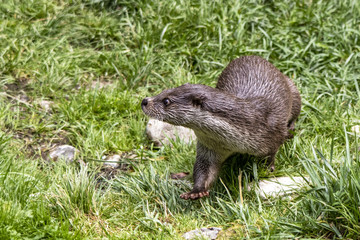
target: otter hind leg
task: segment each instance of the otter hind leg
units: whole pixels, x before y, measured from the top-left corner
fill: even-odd
[[[275,158],[276,152],[274,153],[272,153],[267,156],[266,157],[266,163],[270,172],[274,172],[275,170]]]
[[[288,130],[288,134],[287,138],[290,139],[294,137],[295,124],[296,120],[300,114],[301,108],[301,98],[297,89],[291,80],[289,78],[290,84],[291,82],[291,87],[293,94],[293,102],[291,112],[291,116],[288,122],[288,126],[287,124]]]
[[[288,139],[292,139],[294,137],[295,123],[296,119],[291,119],[293,120],[290,120],[287,126],[288,131],[287,138]]]
[[[207,196],[209,196],[209,189],[217,177],[223,161],[223,157],[211,150],[207,148],[198,142],[197,148],[197,152],[196,161],[194,167],[193,177],[194,179],[194,184],[193,188],[190,192],[184,193],[180,195],[181,198],[187,200],[189,199],[194,200]]]

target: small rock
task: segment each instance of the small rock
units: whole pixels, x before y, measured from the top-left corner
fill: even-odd
[[[196,239],[200,237],[207,239],[215,240],[218,234],[221,230],[221,228],[213,227],[209,228],[203,228],[190,231],[184,234],[183,235],[182,237],[189,240],[190,239]]]
[[[91,89],[101,89],[106,88],[111,86],[112,84],[111,82],[99,81],[93,81],[91,84]]]
[[[41,106],[45,111],[49,111],[51,109],[51,105],[54,103],[52,101],[42,100],[38,102],[39,106]]]
[[[191,143],[192,141],[196,140],[196,136],[193,130],[180,126],[175,126],[168,123],[164,122],[154,119],[150,119],[146,127],[146,133],[148,137],[151,141],[153,141],[156,146],[169,145],[171,144],[171,140],[176,140],[177,137],[183,142],[187,144]]]
[[[49,157],[51,159],[55,161],[62,159],[66,161],[67,162],[73,162],[75,157],[76,152],[78,152],[79,151],[75,148],[69,145],[60,145],[62,146],[57,146],[55,149],[50,152]]]
[[[303,177],[299,177],[277,177],[267,180],[260,180],[259,182],[259,186],[256,190],[262,198],[273,197],[280,196],[292,193],[296,190],[306,185],[307,184]],[[249,186],[250,189],[253,186]]]
[[[104,164],[104,165],[113,167],[114,168],[118,168],[120,166],[119,161],[121,160],[121,156],[119,155],[114,155],[106,157]]]

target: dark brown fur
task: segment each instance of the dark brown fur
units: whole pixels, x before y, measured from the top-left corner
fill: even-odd
[[[198,139],[196,161],[194,167],[194,187],[192,191],[181,195],[183,199],[195,199],[209,195],[208,189],[217,177],[222,163],[230,156],[236,153],[245,153],[267,159],[271,171],[274,170],[275,155],[282,143],[287,139],[293,137],[294,124],[300,112],[301,106],[300,94],[292,81],[269,62],[259,56],[246,56],[234,60],[224,69],[219,78],[216,88],[198,84],[186,84],[173,89],[166,90],[156,96],[144,99],[142,103],[142,110],[149,116],[175,125],[179,125],[193,129]]]

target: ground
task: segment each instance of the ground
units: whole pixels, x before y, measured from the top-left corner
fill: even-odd
[[[42,238],[83,239],[180,239],[183,233],[200,227],[222,227],[219,238],[234,239],[296,239],[305,238],[332,239],[337,238],[358,239],[360,235],[360,192],[359,135],[354,131],[360,123],[360,4],[358,0],[335,1],[249,1],[128,0],[35,0],[29,1],[9,0],[0,2],[0,239]],[[179,198],[180,194],[189,189],[189,181],[170,181],[171,172],[191,172],[195,157],[195,145],[185,145],[175,142],[173,147],[154,148],[144,135],[147,118],[141,111],[140,104],[143,97],[154,95],[164,89],[188,82],[215,86],[217,78],[225,66],[236,57],[255,54],[266,58],[293,80],[301,92],[303,108],[296,125],[295,137],[281,148],[276,157],[277,170],[270,175],[261,163],[250,157],[244,163],[229,159],[209,197],[196,201],[186,201]],[[308,189],[300,191],[290,198],[261,199],[254,191],[239,191],[238,171],[242,171],[242,185],[272,176],[307,176],[311,179]],[[52,161],[47,157],[53,147],[64,144],[72,145],[79,150],[75,162]],[[115,171],[103,167],[103,157],[114,154],[124,155],[122,168]]]

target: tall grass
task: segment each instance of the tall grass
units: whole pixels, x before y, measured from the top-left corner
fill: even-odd
[[[302,222],[301,227],[305,229],[309,228],[313,231],[318,231],[328,237],[348,238],[357,239],[360,235],[360,229],[359,225],[360,221],[360,177],[359,173],[360,167],[359,162],[360,156],[357,150],[352,155],[350,152],[349,138],[345,131],[346,149],[346,154],[340,162],[336,163],[336,159],[332,159],[332,155],[327,159],[318,151],[313,148],[313,159],[305,158],[302,163],[310,179],[311,190],[304,193],[300,203],[300,209],[303,209],[300,213],[306,221]]]

